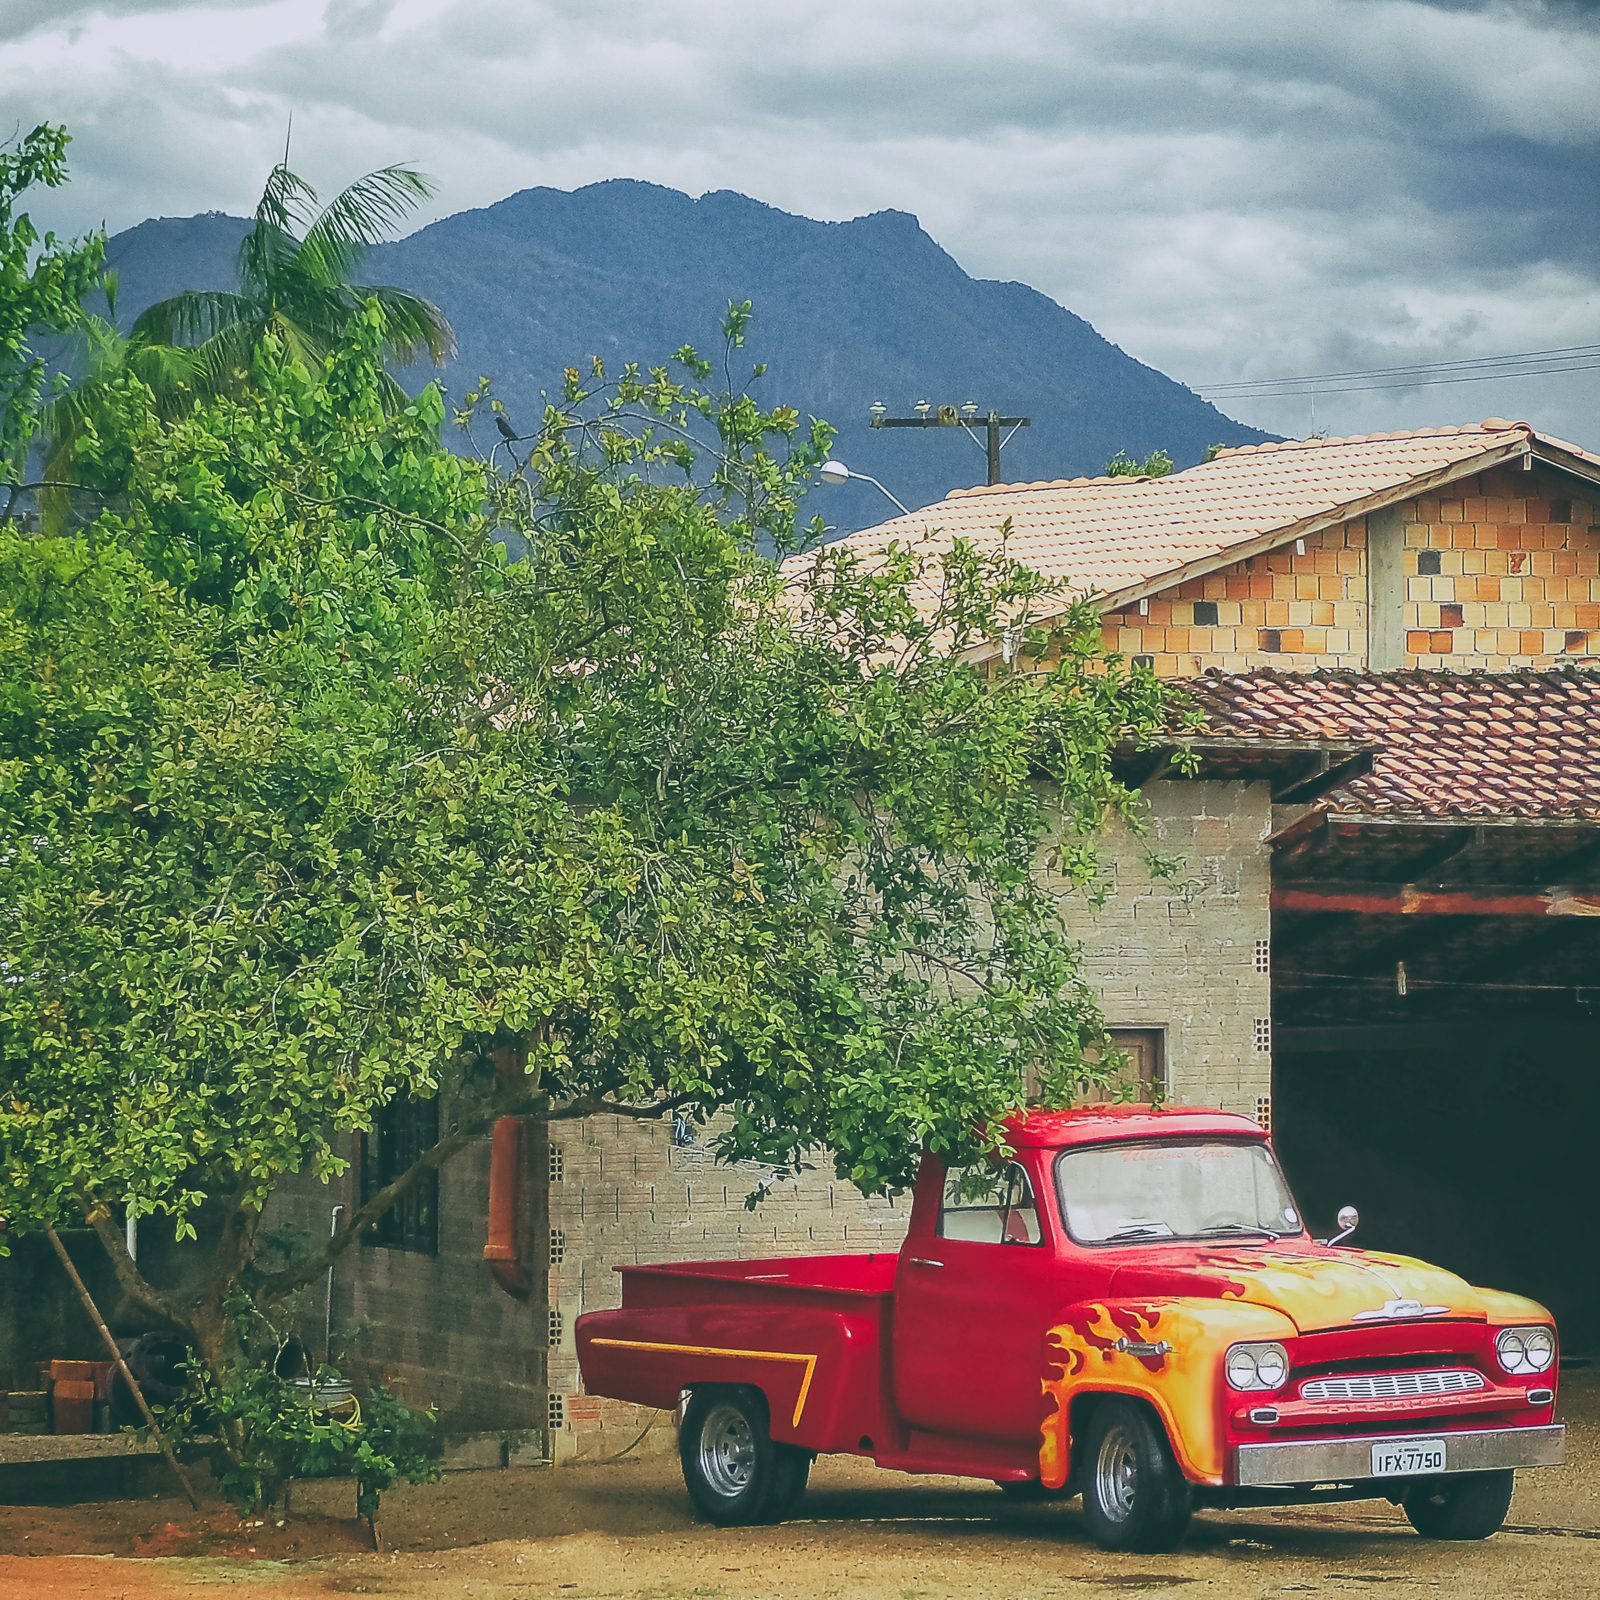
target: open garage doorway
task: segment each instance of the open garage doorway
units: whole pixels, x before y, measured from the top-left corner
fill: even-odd
[[[1362,1218],[1354,1244],[1432,1260],[1476,1284],[1529,1295],[1555,1313],[1565,1357],[1600,1359],[1600,916],[1587,911],[1592,890],[1548,889],[1516,898],[1481,879],[1509,876],[1502,852],[1472,885],[1431,883],[1409,862],[1386,883],[1370,860],[1337,882],[1324,862],[1320,882],[1275,872],[1273,928],[1274,1142],[1315,1233],[1325,1237],[1341,1204],[1355,1204]],[[1560,840],[1570,864],[1574,841]]]

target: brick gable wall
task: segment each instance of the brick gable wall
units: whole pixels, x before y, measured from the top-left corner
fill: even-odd
[[[1483,473],[1403,504],[1403,659],[1396,665],[1457,670],[1544,667],[1600,654],[1600,513],[1594,501],[1573,495],[1570,481],[1540,469]],[[1200,578],[1148,599],[1145,615],[1136,606],[1105,616],[1105,645],[1130,657],[1147,657],[1158,676],[1189,676],[1214,668],[1233,673],[1260,667],[1367,669],[1368,519],[1359,518]]]

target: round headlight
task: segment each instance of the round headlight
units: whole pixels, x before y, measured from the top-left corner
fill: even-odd
[[[1523,1343],[1524,1359],[1531,1371],[1540,1372],[1550,1368],[1555,1356],[1555,1341],[1549,1330],[1537,1327],[1524,1334]]]
[[[1269,1346],[1256,1356],[1256,1370],[1258,1379],[1262,1387],[1268,1389],[1275,1389],[1281,1386],[1287,1375],[1287,1366],[1285,1352],[1275,1346]]]
[[[1225,1368],[1228,1384],[1236,1390],[1251,1391],[1276,1390],[1287,1380],[1289,1366],[1287,1353],[1282,1345],[1275,1343],[1236,1344],[1226,1353]]]
[[[1519,1375],[1544,1372],[1554,1364],[1556,1352],[1554,1330],[1541,1326],[1526,1326],[1503,1329],[1496,1336],[1497,1356],[1502,1367],[1508,1374]]]

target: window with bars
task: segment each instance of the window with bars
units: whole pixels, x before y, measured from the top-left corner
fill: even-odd
[[[1271,1099],[1267,1096],[1256,1097],[1256,1108],[1255,1119],[1264,1131],[1271,1132]]]
[[[1270,972],[1270,941],[1263,939],[1255,941],[1254,952],[1254,970],[1258,973],[1265,974]]]
[[[559,1229],[551,1229],[549,1235],[549,1264],[558,1265],[563,1262],[565,1251],[565,1239],[564,1232]]]
[[[564,1151],[560,1145],[550,1145],[549,1150],[549,1183],[554,1184],[562,1183],[564,1179]]]
[[[1254,1047],[1257,1052],[1269,1052],[1271,1048],[1271,1027],[1270,1018],[1259,1017],[1254,1019]]]
[[[402,1090],[376,1112],[372,1132],[362,1135],[360,1168],[363,1205],[408,1169],[439,1140],[439,1098],[421,1099]],[[438,1173],[433,1171],[391,1207],[364,1237],[365,1244],[429,1254],[438,1253]]]
[[[549,1335],[548,1340],[549,1348],[556,1349],[560,1347],[563,1338],[564,1326],[563,1314],[559,1310],[551,1309],[549,1313]]]
[[[565,1417],[564,1396],[552,1392],[548,1395],[547,1420],[549,1429],[553,1431],[564,1429],[565,1424]]]

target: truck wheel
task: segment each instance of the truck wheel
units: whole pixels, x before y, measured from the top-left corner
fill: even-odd
[[[793,1516],[804,1498],[814,1455],[813,1451],[781,1443],[773,1443],[776,1462],[776,1479],[772,1496],[762,1520],[769,1523],[781,1522]]]
[[[1475,1540],[1487,1538],[1501,1527],[1509,1510],[1514,1488],[1515,1471],[1510,1469],[1440,1477],[1418,1481],[1407,1489],[1403,1503],[1405,1514],[1416,1531],[1424,1537],[1445,1540]]]
[[[699,1514],[717,1526],[749,1525],[762,1522],[779,1494],[794,1492],[794,1474],[785,1468],[769,1432],[765,1404],[758,1395],[736,1388],[695,1389],[686,1409],[680,1433],[680,1457],[687,1490]]]
[[[1092,1414],[1085,1439],[1082,1495],[1085,1518],[1095,1542],[1102,1550],[1159,1554],[1176,1549],[1184,1537],[1192,1511],[1190,1487],[1176,1464],[1162,1430],[1142,1407],[1120,1398],[1101,1401]]]

